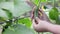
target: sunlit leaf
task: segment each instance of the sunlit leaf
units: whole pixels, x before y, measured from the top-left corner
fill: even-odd
[[[41,0],[41,2],[47,2],[47,0]]]
[[[39,1],[41,3],[42,2],[46,2],[48,0],[31,0],[31,2],[37,6],[39,5]]]
[[[37,7],[39,4],[39,0],[31,0]]]
[[[22,18],[17,21],[20,23],[21,25],[21,23],[26,25],[27,27],[31,27],[31,23],[32,23],[30,19],[28,18]]]

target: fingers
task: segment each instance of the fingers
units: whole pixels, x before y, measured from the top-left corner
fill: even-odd
[[[34,16],[33,15],[34,12],[32,10],[31,15],[31,19],[32,21]]]
[[[34,18],[32,21],[34,23],[32,23],[35,28],[37,24],[36,25]]]
[[[36,7],[35,6],[32,10],[31,15],[31,20],[35,19],[34,18],[34,11]]]

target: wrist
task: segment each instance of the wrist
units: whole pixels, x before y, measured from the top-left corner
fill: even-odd
[[[54,26],[52,23],[47,23],[45,27],[45,28],[49,33],[50,31]]]
[[[60,25],[51,24],[51,23],[47,25],[46,26],[46,30],[48,30],[48,32],[60,34]]]

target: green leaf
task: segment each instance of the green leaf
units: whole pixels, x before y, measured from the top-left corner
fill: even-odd
[[[23,24],[25,24],[25,26],[30,27],[31,27],[32,22],[31,22],[30,18],[22,18],[18,20],[18,23]]]
[[[47,0],[41,0],[41,2],[47,2]]]
[[[35,4],[37,7],[39,4],[39,3],[48,1],[46,0],[31,0],[31,2]]]
[[[39,0],[31,0],[37,7],[39,4]]]
[[[2,33],[5,34],[34,34],[34,32],[30,29],[29,29],[26,27],[22,25],[18,24],[16,25],[14,25],[14,26],[7,29],[4,29],[6,30]]]
[[[14,0],[14,13],[13,13],[15,17],[21,16],[23,14],[30,11],[32,8],[24,1],[26,0]]]
[[[50,10],[49,15],[49,17],[53,20],[54,20],[58,19],[59,13],[58,14],[58,9],[54,7]]]
[[[26,12],[28,12],[33,9],[24,1],[26,0],[10,0],[6,2],[1,2],[0,4],[0,8],[2,8],[10,10],[14,17],[16,17],[20,16]],[[1,13],[0,11],[0,16],[4,17],[8,19],[7,15],[1,10],[3,9],[0,9]],[[1,1],[2,1],[3,0],[1,0]]]
[[[12,19],[13,17],[12,13],[8,10],[3,8],[2,7],[3,12],[4,10],[9,19]]]

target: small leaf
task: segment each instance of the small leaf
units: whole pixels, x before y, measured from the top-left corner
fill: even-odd
[[[35,4],[37,7],[39,4],[39,3],[48,1],[46,0],[31,0],[31,2]]]
[[[13,17],[12,13],[8,10],[3,8],[2,7],[3,12],[4,10],[9,19],[12,19]]]

